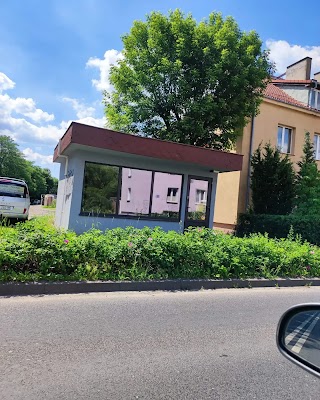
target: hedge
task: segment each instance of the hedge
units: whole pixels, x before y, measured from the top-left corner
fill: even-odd
[[[269,278],[280,277],[311,277],[320,275],[320,249],[313,245],[289,238],[283,239],[271,239],[263,235],[258,234],[245,238],[241,238],[207,229],[196,228],[190,229],[183,234],[172,231],[165,232],[159,228],[136,229],[131,227],[124,229],[117,228],[104,232],[94,229],[78,236],[73,232],[56,230],[44,217],[22,224],[18,224],[14,227],[0,227],[0,281],[81,280],[137,280],[187,278],[217,278],[221,279],[259,277]]]
[[[320,245],[320,216],[315,216],[305,215],[305,216],[290,214],[292,215],[271,215],[246,213],[248,214],[241,214],[238,219],[236,230],[236,236],[241,237],[254,233],[260,233],[265,234],[266,232],[270,238],[286,238],[290,232],[300,235],[302,239],[316,245]]]

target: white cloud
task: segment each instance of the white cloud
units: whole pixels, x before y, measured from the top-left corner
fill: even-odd
[[[11,97],[6,93],[0,94],[0,134],[10,136],[19,143],[23,144],[30,143],[45,143],[54,146],[58,141],[73,120],[77,122],[100,127],[105,126],[106,122],[105,117],[99,118],[95,118],[95,108],[84,104],[80,101],[76,99],[65,97],[63,101],[68,102],[72,107],[75,112],[76,118],[72,120],[62,121],[56,124],[47,124],[54,119],[54,115],[40,109],[36,107],[35,101],[31,98],[15,98]],[[15,83],[3,73],[0,73],[0,84],[3,91],[14,87]]]
[[[72,121],[94,126],[103,127],[107,124],[104,116],[100,118],[96,116],[95,103],[89,106],[77,99],[66,97],[61,100],[69,103],[73,109],[70,113],[70,120],[63,120],[53,124],[54,115],[40,109],[36,107],[36,103],[32,98],[10,97],[5,91],[13,88],[15,84],[11,79],[4,74],[0,72],[0,135],[5,135],[9,136],[15,140],[19,146],[22,146],[23,152],[27,159],[40,166],[50,168],[54,175],[57,175],[58,167],[52,161],[53,149]],[[75,118],[71,119],[74,113]]]
[[[100,59],[96,57],[92,57],[87,61],[86,66],[99,69],[100,77],[99,79],[92,79],[92,85],[99,91],[105,90],[109,91],[113,90],[113,86],[109,83],[109,74],[111,66],[115,64],[120,60],[123,59],[122,53],[116,50],[112,49],[113,50],[107,50],[104,55],[104,59]]]
[[[0,73],[0,93],[1,95],[2,91],[12,89],[14,88],[15,84],[8,76],[1,72]]]
[[[96,111],[94,107],[90,106],[87,106],[79,101],[79,100],[72,98],[65,97],[61,99],[63,101],[70,104],[76,113],[77,117],[78,118],[83,119],[81,118],[93,117]]]
[[[64,132],[65,125],[63,120],[59,125],[37,125],[34,123],[28,121],[24,118],[18,118],[11,115],[2,117],[0,114],[0,134],[9,136],[19,143],[23,144],[28,143],[37,143],[41,142],[50,145],[55,145]]]
[[[308,56],[312,58],[312,72],[314,73],[320,71],[320,46],[304,46],[290,44],[286,41],[282,40],[276,41],[270,39],[266,41],[266,45],[270,52],[270,59],[275,62],[278,73],[285,73],[287,66],[288,66],[303,58]]]
[[[95,107],[86,105],[79,100],[73,98],[63,97],[62,101],[70,104],[75,112],[77,117],[78,118],[73,121],[89,125],[100,127],[106,127],[106,119],[104,116],[100,118],[95,117],[96,111]],[[61,126],[66,130],[69,125],[73,120],[68,120],[70,121],[63,121]]]
[[[46,112],[40,109],[36,108],[36,105],[33,99],[29,98],[11,98],[8,94],[4,94],[0,94],[0,108],[3,114],[9,116],[14,113],[22,115],[29,118],[35,122],[39,122],[43,121],[46,122],[54,120],[54,115]]]
[[[34,151],[30,148],[25,148],[22,152],[28,160],[33,162],[38,165],[45,167],[51,166],[52,162],[52,155],[48,156],[44,155]]]
[[[67,129],[72,122],[76,122],[92,126],[101,127],[105,127],[106,125],[106,121],[105,117],[100,118],[90,117],[85,117],[87,118],[75,119],[66,121],[62,121],[60,124],[60,135],[57,141],[60,139]]]
[[[11,89],[15,87],[15,83],[6,75],[0,71],[0,111],[1,109],[0,123],[1,125],[1,120],[10,118],[14,114],[19,114],[28,118],[35,122],[39,122],[43,121],[46,122],[54,120],[54,115],[46,112],[36,107],[34,100],[30,98],[19,98],[21,97],[14,98],[10,97],[7,93],[1,94],[5,91]]]

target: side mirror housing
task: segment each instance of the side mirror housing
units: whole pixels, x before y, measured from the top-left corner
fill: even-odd
[[[284,313],[279,322],[277,330],[277,345],[280,352],[292,362],[320,378],[320,304],[303,304],[292,307]]]

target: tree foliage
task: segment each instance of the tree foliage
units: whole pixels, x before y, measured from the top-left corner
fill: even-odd
[[[268,54],[261,49],[262,43],[256,31],[242,32],[233,17],[224,18],[218,13],[211,13],[207,20],[197,23],[190,14],[186,16],[178,9],[166,16],[158,12],[152,12],[145,21],[135,21],[129,34],[123,36],[123,59],[116,65],[111,68],[110,80],[115,90],[104,95],[106,115],[112,127],[130,133],[139,134],[184,143],[221,149],[228,149],[233,145],[240,130],[246,123],[248,118],[257,112],[272,67],[268,59]]]
[[[253,154],[251,162],[252,169],[251,178],[252,202],[252,207],[255,214],[263,214],[284,215],[288,214],[292,211],[295,193],[295,174],[292,162],[290,160],[288,155],[283,156],[278,148],[273,148],[269,142],[262,148],[260,144],[258,148]]]
[[[305,140],[302,159],[298,163],[299,168],[296,179],[295,213],[301,214],[318,215],[320,214],[320,176],[314,156],[314,150],[313,145],[310,139],[310,134],[308,131],[305,136]]]
[[[22,154],[19,150],[17,144],[8,136],[0,136],[0,176],[14,177],[24,179],[31,179],[30,171],[27,167],[27,162]]]
[[[0,176],[4,176],[8,177],[21,179],[25,180],[28,185],[31,199],[39,199],[41,195],[47,193],[56,194],[57,190],[58,180],[50,175],[51,173],[49,169],[44,169],[25,159],[23,153],[21,153],[17,145],[9,136],[1,135],[0,138]]]

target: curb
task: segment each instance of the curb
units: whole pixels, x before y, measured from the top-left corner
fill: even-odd
[[[72,294],[81,293],[104,292],[141,291],[155,291],[159,290],[166,291],[179,291],[209,289],[255,288],[274,287],[290,287],[313,286],[320,286],[320,278],[305,279],[299,278],[287,279],[248,279],[242,280],[238,279],[224,280],[191,280],[185,279],[150,281],[125,281],[121,282],[101,281],[57,282],[21,283],[6,283],[0,284],[0,296],[46,295],[49,294]]]

